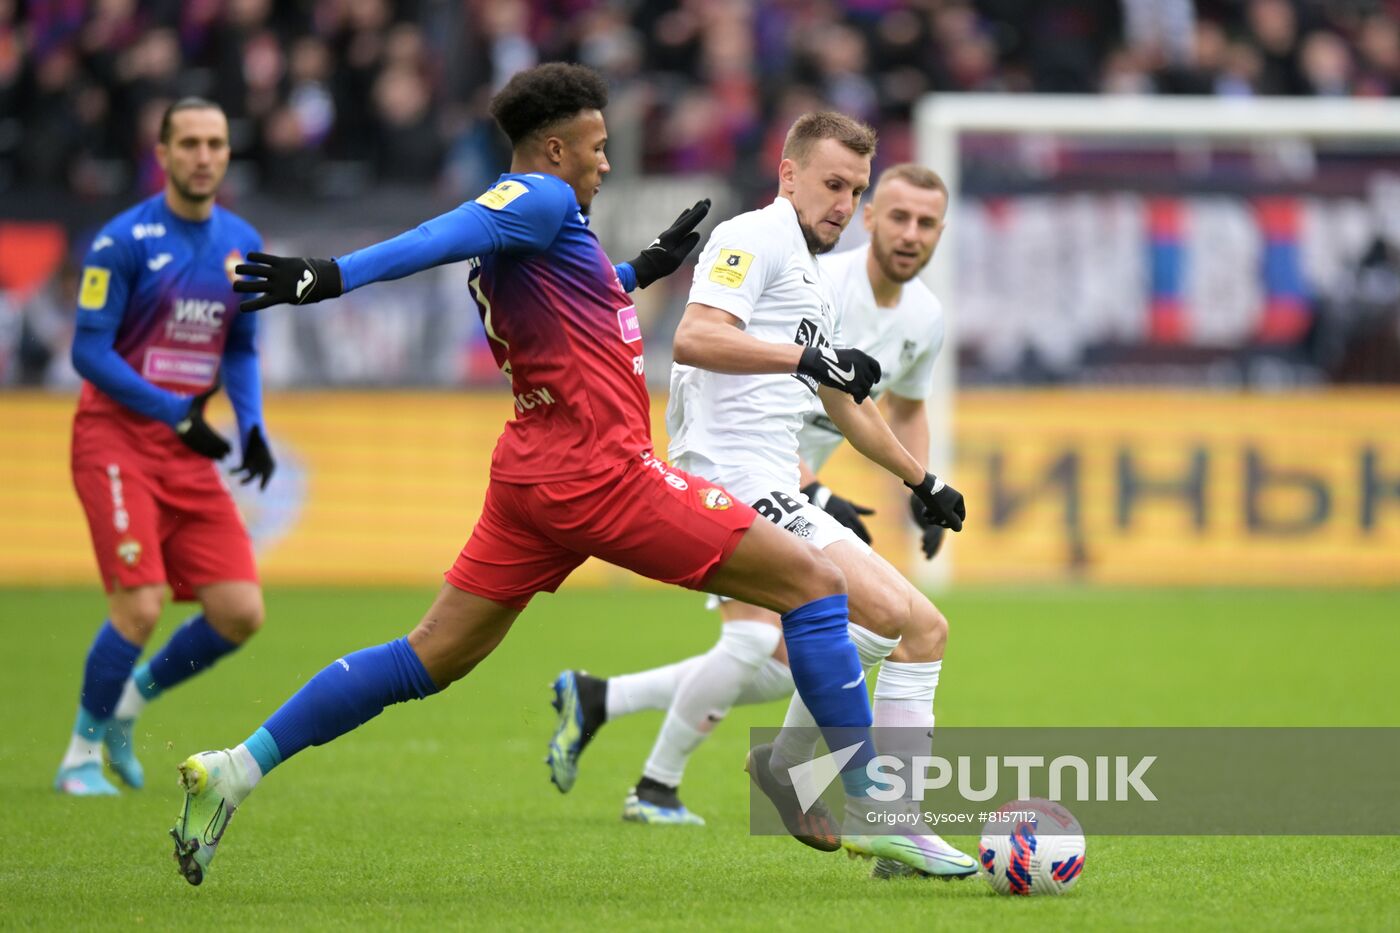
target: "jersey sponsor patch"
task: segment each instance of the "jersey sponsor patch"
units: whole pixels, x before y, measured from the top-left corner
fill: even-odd
[[[642,338],[642,332],[635,306],[629,306],[619,310],[617,314],[622,340],[627,343],[635,342]]]
[[[214,382],[220,358],[217,354],[195,351],[155,347],[147,350],[142,369],[142,376],[148,380],[170,383],[177,383],[205,388]]]
[[[710,281],[732,288],[737,288],[743,283],[754,257],[749,253],[734,249],[722,249],[709,274]]]
[[[501,210],[529,190],[526,186],[517,181],[508,180],[500,183],[485,192],[477,198],[476,202],[492,210]]]
[[[78,303],[80,308],[90,310],[98,310],[104,307],[107,301],[111,274],[110,270],[100,267],[88,266],[84,268]]]
[[[815,532],[815,528],[809,520],[803,517],[798,516],[784,526],[785,530],[798,537],[805,538],[810,538],[814,536]]]

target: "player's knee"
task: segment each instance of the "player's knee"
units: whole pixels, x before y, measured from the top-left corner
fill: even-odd
[[[838,565],[822,552],[812,548],[807,548],[806,562],[795,575],[803,584],[803,603],[828,596],[847,593],[847,584],[844,574]]]
[[[256,634],[262,628],[265,621],[265,609],[260,599],[242,609],[235,619],[235,625],[238,636],[238,641],[244,641]]]
[[[908,600],[903,592],[880,588],[873,588],[861,593],[858,605],[852,608],[862,626],[886,637],[902,637],[905,633],[910,621]]]
[[[900,647],[900,660],[912,662],[923,662],[941,659],[946,645],[949,627],[946,617],[921,593],[915,592],[910,609],[909,622],[904,632]]]
[[[232,599],[221,600],[218,605],[206,605],[205,613],[210,625],[226,639],[236,644],[240,644],[252,637],[262,628],[265,620],[265,608],[260,592],[255,589]]]
[[[118,591],[110,602],[110,613],[112,624],[123,637],[136,644],[145,644],[159,622],[163,606],[163,594],[159,587],[144,587],[136,590]]]

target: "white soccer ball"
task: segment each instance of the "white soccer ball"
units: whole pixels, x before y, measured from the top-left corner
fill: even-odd
[[[1039,798],[1009,802],[999,808],[984,828],[979,845],[979,861],[983,874],[997,893],[1017,895],[1063,894],[1076,883],[1084,867],[1086,844],[1082,829],[1072,814],[1060,804]]]

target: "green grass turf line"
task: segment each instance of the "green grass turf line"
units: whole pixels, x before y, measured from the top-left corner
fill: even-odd
[[[637,827],[618,821],[622,798],[638,774],[661,717],[653,712],[608,725],[585,756],[579,784],[568,797],[554,791],[541,760],[552,719],[546,684],[564,666],[617,674],[708,649],[717,629],[694,595],[669,592],[570,592],[538,600],[495,655],[442,697],[396,707],[348,737],[288,761],[240,810],[205,886],[192,890],[176,874],[166,833],[180,803],[173,768],[190,751],[238,743],[304,681],[345,652],[402,635],[430,603],[434,590],[269,590],[267,627],[247,648],[152,705],[137,727],[148,789],[107,800],[65,800],[49,788],[75,709],[83,653],[103,612],[102,594],[95,589],[0,591],[0,711],[0,928],[84,929],[198,927],[331,929],[355,927],[527,929],[808,929],[864,922],[883,928],[952,929],[1043,923],[1050,929],[1385,929],[1400,917],[1400,841],[1392,838],[1090,838],[1085,876],[1068,898],[996,898],[982,881],[870,883],[867,863],[814,852],[783,838],[749,838],[743,759],[747,727],[779,723],[783,704],[735,710],[691,763],[682,796],[710,825],[702,829]],[[1400,725],[1392,668],[1400,649],[1400,596],[1394,590],[1044,590],[959,590],[937,600],[952,622],[950,648],[937,703],[942,725]],[[188,609],[170,608],[152,644],[160,644]]]

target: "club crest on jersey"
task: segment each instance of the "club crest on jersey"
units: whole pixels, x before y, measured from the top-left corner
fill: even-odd
[[[224,262],[224,269],[227,277],[231,284],[237,281],[238,277],[235,271],[236,266],[243,262],[243,257],[239,250],[235,248],[226,255]]]
[[[900,354],[900,361],[902,365],[907,366],[913,362],[917,349],[917,345],[915,341],[906,339],[903,342]]]
[[[135,567],[139,562],[142,555],[142,547],[140,542],[129,536],[120,540],[116,547],[116,554],[123,563],[129,567]]]
[[[732,288],[737,288],[743,283],[754,257],[749,253],[734,249],[721,249],[718,257],[711,269],[709,275],[710,281]]]
[[[732,500],[724,491],[718,488],[710,487],[699,491],[702,504],[708,510],[728,510],[732,505]]]

